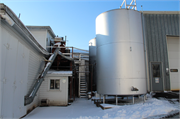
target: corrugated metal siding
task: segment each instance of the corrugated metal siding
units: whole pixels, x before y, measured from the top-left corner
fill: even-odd
[[[27,89],[29,92],[35,82],[35,79],[37,79],[39,75],[42,71],[43,66],[44,68],[44,63],[42,55],[39,55],[32,51],[30,51],[29,59],[28,72],[28,80],[27,85]]]
[[[28,92],[31,85],[30,82],[32,82],[36,76],[39,71],[40,64],[36,63],[39,62],[43,60],[43,54],[39,52],[32,47],[31,46],[16,30],[12,29],[12,27],[8,25],[3,20],[0,26],[0,27],[2,35],[2,56],[1,54],[2,62],[2,68],[1,66],[2,72],[1,71],[2,76],[1,77],[3,78],[1,82],[2,87],[1,87],[0,91],[2,92],[2,102],[1,100],[2,105],[0,105],[0,109],[4,109],[1,112],[1,116],[5,118],[19,118],[25,115],[27,110],[27,109],[32,108],[33,105],[37,105],[37,100],[38,96],[36,96],[36,103],[35,101],[29,105],[28,106],[24,106],[24,97],[27,93]],[[35,71],[35,74],[31,73]],[[28,86],[26,85],[29,84]]]
[[[151,80],[150,67],[150,62],[162,62],[163,68],[163,76],[164,80],[165,90],[170,90],[170,77],[166,75],[166,68],[169,68],[168,57],[167,46],[166,35],[178,36],[180,35],[179,30],[179,14],[144,14],[145,29],[146,39],[148,54],[149,73],[150,74],[149,77]],[[149,84],[151,84],[150,82]]]

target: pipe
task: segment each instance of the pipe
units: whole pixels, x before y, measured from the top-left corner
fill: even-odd
[[[142,23],[143,34],[144,46],[144,53],[145,57],[144,55],[145,62],[145,66],[146,78],[146,82],[147,80],[146,85],[146,89],[149,90],[150,90],[150,88],[148,84],[149,82],[149,76],[148,63],[148,57],[147,53],[146,40],[145,28],[145,24],[144,19],[143,8],[142,11],[141,15]]]
[[[38,90],[42,83],[44,79],[44,78],[46,75],[48,71],[56,57],[58,52],[58,51],[61,49],[57,48],[56,49],[53,54],[52,54],[48,60],[51,60],[51,62],[48,62],[45,67],[39,78],[36,80],[36,82],[31,90],[29,94],[27,94],[24,98],[24,104],[25,106],[33,102],[34,99]]]
[[[59,50],[58,54],[64,58],[71,61],[74,61],[74,59],[66,56],[61,52]]]

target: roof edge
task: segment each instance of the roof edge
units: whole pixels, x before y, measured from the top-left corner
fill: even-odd
[[[180,11],[140,11],[141,13],[146,14],[180,14]]]
[[[27,42],[28,42],[40,52],[45,55],[49,55],[49,52],[44,49],[37,41],[35,38],[28,29],[16,15],[9,7],[2,3],[0,3],[0,13],[3,12],[1,13],[6,14],[13,20],[14,24],[12,25],[13,29],[14,28],[16,27],[13,27],[14,26],[16,25],[19,31],[20,32],[21,32],[26,36],[27,40]]]
[[[49,26],[35,26],[27,25],[25,26],[29,29],[44,29],[48,30],[48,31],[52,36],[54,39],[56,36],[51,27]]]

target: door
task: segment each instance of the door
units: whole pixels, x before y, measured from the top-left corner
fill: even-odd
[[[152,76],[151,81],[152,91],[163,91],[163,85],[162,70],[162,64],[159,62],[152,62],[151,65],[151,78]]]
[[[180,37],[167,37],[168,54],[169,65],[170,77],[171,90],[174,91],[179,90],[180,88],[179,79],[180,81],[180,39],[179,39]]]

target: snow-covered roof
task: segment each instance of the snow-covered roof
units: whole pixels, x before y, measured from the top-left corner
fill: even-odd
[[[58,71],[54,70],[50,70],[48,71],[46,76],[72,76],[72,71]]]

